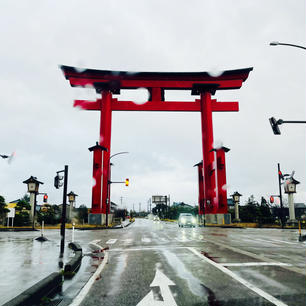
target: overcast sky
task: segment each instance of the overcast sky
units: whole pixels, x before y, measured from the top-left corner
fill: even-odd
[[[281,46],[271,47],[268,42],[277,41],[305,45],[305,0],[264,0],[134,1],[77,1],[26,1],[2,0],[0,6],[0,29],[1,37],[0,60],[0,123],[1,137],[0,155],[16,151],[16,156],[11,165],[0,159],[0,193],[8,202],[20,198],[28,190],[22,182],[32,175],[44,182],[39,191],[49,193],[49,203],[62,203],[62,190],[53,188],[53,179],[57,171],[69,165],[68,191],[72,190],[79,195],[76,203],[91,206],[92,170],[92,155],[88,150],[99,138],[99,113],[73,109],[73,98],[93,99],[97,95],[92,90],[71,88],[58,66],[62,64],[80,67],[115,70],[152,71],[217,71],[255,67],[241,89],[216,93],[215,98],[221,101],[239,101],[240,109],[239,113],[214,113],[214,140],[232,149],[226,156],[228,188],[229,195],[236,190],[243,194],[242,203],[253,193],[256,199],[278,193],[277,166],[279,161],[284,174],[296,170],[295,178],[301,182],[295,198],[297,202],[306,201],[306,178],[305,125],[282,125],[282,136],[274,136],[267,118],[273,116],[287,120],[305,120],[306,50]],[[141,202],[144,209],[151,195],[171,195],[171,201],[182,201],[196,206],[198,197],[197,170],[192,166],[202,159],[200,113],[134,112],[113,112],[111,154],[123,151],[130,152],[113,158],[112,180],[130,179],[130,187],[118,184],[112,185],[112,201],[120,204],[120,197],[127,208],[137,207]],[[191,95],[174,92],[167,99],[187,99]]]

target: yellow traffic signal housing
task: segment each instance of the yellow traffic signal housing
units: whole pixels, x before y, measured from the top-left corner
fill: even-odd
[[[129,186],[129,179],[127,177],[125,181],[125,186]]]

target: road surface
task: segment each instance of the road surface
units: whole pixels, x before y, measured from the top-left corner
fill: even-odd
[[[99,239],[102,246],[109,245],[108,261],[105,265],[100,277],[95,282],[80,305],[85,306],[109,305],[142,306],[229,305],[292,305],[296,306],[305,305],[306,297],[305,243],[297,242],[298,235],[297,230],[265,229],[201,228],[179,228],[176,223],[157,222],[145,219],[138,219],[135,223],[125,229],[94,232],[95,239]]]

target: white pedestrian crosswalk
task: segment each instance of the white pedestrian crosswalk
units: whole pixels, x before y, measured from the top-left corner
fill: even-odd
[[[172,237],[168,236],[159,236],[154,233],[153,237],[143,236],[139,238],[114,239],[110,239],[105,242],[106,245],[118,245],[118,244],[126,246],[133,245],[137,245],[141,244],[146,245],[153,243],[160,243],[164,244],[175,243],[181,243],[200,242],[204,243],[208,241],[201,235],[191,236],[193,235],[187,236],[183,235],[183,236]],[[297,243],[275,239],[264,239],[256,238],[251,240],[257,244],[272,244],[276,246],[285,246],[289,244],[293,244],[298,246]],[[242,238],[239,242],[243,241],[250,242],[250,238]]]

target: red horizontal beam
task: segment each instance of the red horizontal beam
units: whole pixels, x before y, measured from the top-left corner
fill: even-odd
[[[223,80],[201,81],[183,81],[161,80],[120,80],[120,89],[125,89],[148,88],[157,87],[165,89],[191,90],[194,84],[219,84],[218,90],[221,89],[239,89],[242,85],[243,81],[239,79],[237,80]],[[70,77],[69,79],[71,86],[79,86],[83,87],[88,86],[93,86],[94,88],[94,83],[108,83],[108,80],[103,79],[81,78]]]
[[[215,112],[238,112],[239,110],[239,103],[237,102],[212,102],[212,111]]]
[[[74,100],[74,107],[80,107],[81,109],[88,110],[100,110],[101,108],[101,100],[92,101],[82,100]]]
[[[112,110],[115,111],[167,111],[200,112],[200,104],[199,99],[191,102],[186,102],[172,101],[168,102],[162,101],[149,101],[142,104],[138,104],[131,101],[119,101],[116,99],[112,99]],[[212,100],[212,112],[218,112],[239,111],[239,102],[217,102],[216,100]],[[74,107],[79,107],[85,110],[101,110],[101,100],[98,99],[97,101],[75,100],[74,103]]]

